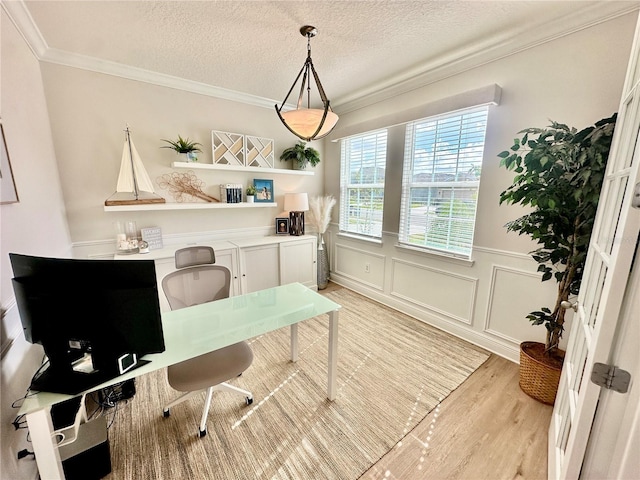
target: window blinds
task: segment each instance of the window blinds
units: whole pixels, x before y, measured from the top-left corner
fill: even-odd
[[[347,138],[342,140],[341,147],[340,231],[360,235],[378,238],[382,237],[382,224],[387,147],[387,129]]]
[[[407,124],[406,131],[399,236],[400,243],[416,247],[435,250],[466,258],[470,257],[473,240],[478,190],[479,186],[487,121],[488,107],[483,106],[419,120]]]

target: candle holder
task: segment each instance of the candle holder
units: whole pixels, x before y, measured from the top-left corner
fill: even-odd
[[[127,221],[125,222],[116,222],[115,226],[116,230],[116,254],[133,254],[139,252],[139,242],[136,221]]]

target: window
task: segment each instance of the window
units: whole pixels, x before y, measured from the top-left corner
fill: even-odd
[[[419,120],[407,124],[405,145],[399,238],[401,244],[433,250],[470,259],[471,253],[486,129],[488,107],[484,106]]]
[[[343,139],[341,143],[340,231],[350,233],[377,238],[382,238],[382,229],[387,143],[387,130],[381,130]]]

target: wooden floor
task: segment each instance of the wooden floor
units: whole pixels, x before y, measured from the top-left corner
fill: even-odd
[[[547,434],[553,408],[528,397],[518,386],[518,365],[501,357],[492,354],[489,359],[417,426],[402,442],[389,452],[360,478],[364,480],[383,479],[421,480],[428,479],[547,479]],[[341,288],[331,282],[329,289]]]

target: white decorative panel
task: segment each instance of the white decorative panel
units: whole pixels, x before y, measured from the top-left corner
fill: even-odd
[[[341,275],[354,280],[362,284],[379,290],[383,290],[385,271],[385,256],[374,254],[369,252],[339,244],[334,247],[334,257],[335,272]]]
[[[241,166],[245,166],[245,138],[243,134],[224,132],[213,130],[212,136],[213,163],[221,165]]]
[[[526,317],[531,311],[538,310],[545,305],[553,310],[553,303],[556,297],[555,289],[557,285],[555,281],[541,282],[541,274],[533,271],[526,271],[510,267],[494,265],[492,269],[488,304],[485,323],[485,331],[516,344],[525,341],[544,341],[546,330],[543,326],[533,327]],[[540,299],[548,298],[548,304],[541,303]]]
[[[264,138],[246,135],[245,144],[245,165],[255,167],[274,168],[274,143],[273,139]]]
[[[444,316],[466,324],[472,323],[478,279],[457,274],[447,271],[424,266],[394,258],[393,262],[391,295],[413,303]]]

